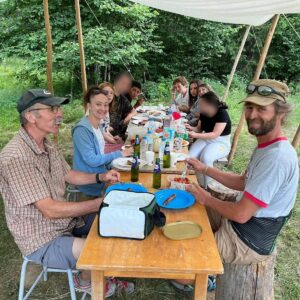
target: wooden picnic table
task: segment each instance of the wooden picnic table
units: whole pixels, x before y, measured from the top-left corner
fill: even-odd
[[[167,239],[159,228],[154,228],[153,232],[143,241],[117,238],[103,238],[98,235],[97,224],[98,226],[98,218],[95,219],[81,254],[77,262],[77,269],[91,270],[92,282],[92,299],[97,300],[104,299],[105,284],[105,277],[111,277],[153,278],[176,279],[188,279],[195,280],[195,287],[194,298],[198,300],[206,300],[208,274],[219,274],[223,273],[223,267],[209,222],[205,207],[197,203],[191,207],[183,210],[163,210],[166,216],[166,223],[181,221],[192,221],[198,223],[202,228],[202,233],[198,238],[189,240],[175,241]],[[143,184],[151,193],[157,191],[152,188],[152,175],[145,173],[141,173],[139,182]],[[126,182],[130,181],[130,174],[122,172],[121,175],[121,181]],[[162,174],[162,188],[167,188],[167,174]],[[195,181],[195,175],[188,175],[189,178]]]

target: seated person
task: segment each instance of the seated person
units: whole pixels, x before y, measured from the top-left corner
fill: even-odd
[[[110,109],[110,116],[112,131],[113,136],[118,135],[125,141],[126,137],[126,133],[127,127],[132,117],[137,114],[136,110],[132,106],[130,102],[124,95],[128,93],[130,89],[132,82],[132,78],[129,72],[123,72],[118,75],[115,80],[114,84],[115,98]]]
[[[100,126],[101,122],[107,115],[109,108],[109,101],[107,96],[107,92],[102,90],[97,85],[89,88],[84,98],[84,105],[87,110],[87,116],[84,116],[75,126],[72,130],[73,146],[74,150],[73,165],[73,169],[90,173],[103,173],[110,169],[110,164],[112,160],[119,157],[128,156],[132,154],[132,148],[127,148],[122,151],[117,151],[105,154],[104,151],[105,143]],[[100,184],[94,183],[95,184],[82,185],[77,188],[85,195],[91,197],[99,196],[104,187],[104,184]]]
[[[136,100],[136,102],[133,107],[136,109],[144,103],[145,99],[142,92],[142,86],[140,82],[133,80],[132,83],[131,87],[128,93],[125,95],[130,102],[132,102],[132,100]]]
[[[298,158],[295,150],[289,142],[287,138],[282,135],[282,125],[291,110],[291,105],[287,102],[288,88],[285,84],[274,80],[261,79],[251,83],[247,88],[248,96],[243,100],[245,115],[249,133],[255,136],[258,144],[252,155],[246,171],[243,175],[225,172],[207,165],[196,159],[187,159],[187,163],[195,170],[211,177],[227,187],[242,192],[236,202],[228,202],[217,199],[197,185],[191,185],[186,189],[195,195],[196,201],[206,206],[212,228],[215,233],[216,242],[223,262],[233,264],[245,264],[258,263],[265,260],[271,255],[276,255],[275,246],[276,240],[284,225],[291,215],[296,199],[299,176]]]
[[[189,152],[189,156],[197,159],[209,166],[213,166],[213,162],[228,155],[230,151],[230,144],[231,122],[230,118],[226,110],[228,105],[219,100],[218,96],[213,92],[208,92],[201,97],[199,102],[201,111],[198,125],[195,128],[187,124],[186,129],[191,130],[188,135],[196,140],[191,146]],[[197,174],[199,184],[206,189],[209,178],[206,176],[201,174]]]
[[[105,153],[109,153],[115,151],[120,150],[124,143],[121,137],[117,136],[119,135],[113,136],[111,133],[112,129],[110,126],[110,115],[108,110],[106,117],[101,121],[101,129],[105,142],[104,154]],[[101,83],[98,87],[102,90],[107,92],[107,96],[109,105],[110,108],[113,104],[113,103],[115,96],[114,92],[114,88],[112,84],[108,82]]]
[[[188,120],[188,124],[192,126],[196,126],[199,120],[200,115],[200,111],[199,98],[206,93],[213,90],[211,88],[208,84],[202,83],[198,85],[198,92],[197,99],[190,108],[190,112],[186,117]]]
[[[98,182],[114,183],[120,181],[120,174],[114,170],[101,174],[87,173],[71,170],[56,146],[47,138],[49,134],[57,134],[63,117],[61,106],[69,101],[65,98],[53,97],[50,92],[42,89],[33,89],[24,93],[20,99],[17,106],[22,127],[12,140],[4,147],[0,154],[0,190],[4,202],[7,225],[17,245],[24,256],[37,263],[50,267],[64,269],[70,268],[75,270],[77,261],[86,240],[78,236],[86,235],[101,204],[103,198],[98,198],[81,202],[67,202],[64,197],[66,186],[66,182],[75,185],[92,184]],[[90,272],[83,271],[74,274],[74,283],[76,290],[90,292],[91,285],[90,280]],[[108,279],[105,295],[110,296],[116,292],[116,288],[121,285]],[[132,292],[133,284],[125,283],[127,292]]]
[[[173,85],[171,91],[171,99],[172,101],[176,106],[178,110],[188,113],[189,111],[189,93],[187,85],[188,84],[186,78],[182,76],[178,76],[173,82]],[[178,94],[176,97],[176,93]]]

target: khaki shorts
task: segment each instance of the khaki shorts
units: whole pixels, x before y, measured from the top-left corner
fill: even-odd
[[[275,249],[271,255],[261,255],[247,246],[237,235],[233,229],[231,224],[229,220],[222,217],[214,211],[208,208],[207,207],[208,218],[209,216],[210,223],[215,234],[215,238],[220,255],[222,259],[223,263],[241,264],[248,265],[246,264],[258,263],[263,261],[274,255],[276,256],[276,251]]]

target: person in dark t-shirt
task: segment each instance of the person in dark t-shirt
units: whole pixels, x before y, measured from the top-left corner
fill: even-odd
[[[133,79],[131,87],[128,93],[125,95],[128,100],[132,103],[132,100],[136,100],[136,101],[133,107],[135,108],[135,109],[143,104],[145,100],[145,98],[142,92],[142,84],[139,82]]]
[[[189,153],[190,157],[198,159],[209,166],[213,166],[215,160],[225,157],[229,154],[230,148],[231,121],[227,111],[227,105],[221,101],[214,92],[210,91],[201,96],[199,103],[201,112],[198,124],[195,128],[189,125],[185,125],[189,131],[189,137],[197,139],[190,148]],[[202,174],[198,174],[198,180],[200,185],[206,188],[210,178]]]
[[[112,134],[115,135],[119,135],[125,141],[125,135],[127,128],[128,124],[133,116],[137,114],[136,110],[132,106],[129,100],[124,96],[129,90],[131,86],[132,82],[132,78],[130,73],[125,72],[118,75],[115,80],[114,84],[115,94],[115,98],[110,108],[110,124],[113,129]]]

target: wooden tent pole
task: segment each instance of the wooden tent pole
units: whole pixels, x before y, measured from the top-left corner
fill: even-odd
[[[245,44],[250,31],[251,25],[248,25],[246,29],[237,54],[230,74],[229,77],[226,88],[224,93],[223,100],[225,102],[228,96],[231,85],[235,74],[236,69],[240,59]]]
[[[272,22],[265,40],[264,46],[261,52],[259,61],[253,78],[252,81],[258,80],[260,76],[262,69],[264,65],[267,54],[274,34],[279,18],[280,15],[275,15],[272,20]],[[231,150],[228,157],[228,165],[231,165],[235,152],[236,152],[239,136],[242,130],[245,119],[245,116],[243,111],[238,125],[235,131],[232,143]]]
[[[83,94],[85,94],[87,90],[87,82],[86,73],[85,58],[83,42],[82,28],[81,21],[80,6],[80,2],[79,0],[75,0],[76,18],[77,28],[78,34],[78,38],[80,54],[81,72],[82,82],[82,86]]]
[[[47,82],[48,90],[53,94],[54,94],[53,81],[52,73],[53,65],[53,54],[52,37],[50,21],[49,10],[48,0],[43,0],[43,4],[44,16],[46,33],[47,43]],[[58,134],[54,134],[53,138],[55,144],[58,144]]]
[[[53,51],[52,46],[52,40],[51,29],[49,13],[48,0],[43,0],[44,16],[46,33],[47,41],[47,81],[48,89],[53,95],[54,90],[53,89],[52,68],[53,63],[52,60],[52,55]]]
[[[299,146],[300,138],[300,125],[299,125],[295,135],[292,142],[292,146],[295,148],[297,148],[298,144]]]

